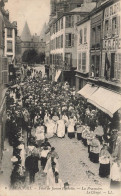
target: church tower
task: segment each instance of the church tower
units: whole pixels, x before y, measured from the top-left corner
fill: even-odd
[[[27,21],[26,21],[21,35],[21,39],[23,42],[27,42],[25,41],[31,42],[31,37],[32,39],[31,34]]]

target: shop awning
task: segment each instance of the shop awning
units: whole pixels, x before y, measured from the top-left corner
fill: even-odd
[[[57,70],[56,73],[55,78],[55,82],[57,82],[60,76],[61,72],[61,70]]]
[[[113,117],[113,114],[118,110],[121,108],[121,95],[112,91],[105,89],[101,87],[93,94],[92,94],[87,101],[92,104],[94,105],[101,110],[106,113],[111,117]]]
[[[97,86],[93,86],[89,84],[86,84],[81,90],[77,92],[79,94],[87,99],[99,88]]]

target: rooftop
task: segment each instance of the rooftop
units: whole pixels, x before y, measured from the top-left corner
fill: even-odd
[[[71,12],[89,12],[93,10],[96,6],[96,4],[97,3],[93,2],[89,3],[91,2],[87,3],[87,2],[81,5],[83,6],[79,7],[78,7],[70,11]]]
[[[27,21],[26,20],[25,25],[23,29],[23,31],[21,35],[21,40],[24,41],[31,41],[31,37],[32,39],[31,34]]]

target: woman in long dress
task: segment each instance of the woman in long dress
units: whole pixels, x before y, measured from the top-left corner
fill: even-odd
[[[110,188],[121,188],[121,163],[120,163],[115,160],[114,159],[112,166],[111,165],[110,179],[111,179],[110,184]]]
[[[57,136],[61,138],[65,136],[65,124],[63,119],[61,119],[57,121]]]
[[[63,188],[64,186],[63,182],[62,181],[59,177],[59,173],[55,162],[52,162],[51,167],[48,171],[47,176],[47,187],[59,188]]]

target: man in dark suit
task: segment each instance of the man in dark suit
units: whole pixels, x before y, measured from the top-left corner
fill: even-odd
[[[32,152],[32,154],[26,158],[25,163],[26,170],[29,172],[30,179],[30,183],[33,183],[35,180],[35,174],[39,171],[38,164],[39,159],[40,161],[39,157]]]

